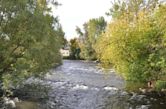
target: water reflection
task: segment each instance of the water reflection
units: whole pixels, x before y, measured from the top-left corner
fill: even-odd
[[[16,109],[42,109],[40,108],[38,103],[33,101],[23,101],[19,103],[16,103],[16,107],[17,105]]]
[[[21,86],[20,87],[20,88],[14,91],[14,96],[16,96],[20,98],[21,100],[21,102],[16,103],[16,109],[49,109],[46,104],[47,104],[47,103],[49,96],[49,92],[51,89],[52,88],[48,85],[44,85],[41,83],[33,83],[29,84],[25,84]]]

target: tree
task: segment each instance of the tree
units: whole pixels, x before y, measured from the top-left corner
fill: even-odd
[[[128,19],[132,20],[134,18],[134,19],[138,17],[137,16],[140,10],[141,11],[153,12],[156,7],[161,3],[161,0],[114,0],[114,2],[112,2],[112,8],[110,8],[109,12],[106,13],[106,14],[111,16],[115,19],[118,19],[124,16],[124,15],[126,16],[127,14],[128,18]],[[133,17],[134,15],[135,17]]]
[[[63,39],[64,35],[61,27],[55,24],[59,24],[56,18],[50,15],[50,7],[48,9],[46,0],[1,0],[0,3],[0,81],[2,81],[4,85],[4,88],[7,88],[9,84],[12,85],[20,83],[23,80],[32,76],[40,76],[44,75],[47,71],[49,69],[57,64],[61,63],[61,57],[59,51],[61,45],[61,40]]]
[[[80,59],[80,50],[78,42],[76,38],[72,39],[70,41],[70,58],[73,59]]]
[[[125,4],[125,8],[121,7],[121,5],[117,8],[119,9],[123,8],[125,10],[118,10],[118,14],[108,26],[108,28],[102,36],[100,41],[98,41],[98,50],[97,54],[98,54],[100,60],[104,63],[113,64],[116,71],[124,76],[128,80],[143,82],[148,82],[146,81],[165,79],[166,72],[165,68],[166,64],[166,59],[165,55],[166,51],[165,42],[165,33],[166,35],[165,26],[165,6],[161,5],[157,6],[158,2],[154,0],[147,1],[135,0],[129,0],[128,2],[124,2]],[[117,11],[113,11],[113,14],[117,15]],[[100,50],[104,50],[101,53]],[[145,5],[142,4],[146,2]],[[152,7],[155,6],[156,8]],[[117,9],[112,9],[115,10]]]
[[[101,17],[94,19],[90,19],[88,22],[83,25],[84,29],[84,32],[82,32],[80,28],[78,28],[77,26],[76,31],[79,35],[80,46],[81,50],[81,57],[85,59],[92,60],[96,59],[95,46],[94,46],[99,37],[102,32],[104,32],[105,28],[107,24],[104,18],[102,17]]]

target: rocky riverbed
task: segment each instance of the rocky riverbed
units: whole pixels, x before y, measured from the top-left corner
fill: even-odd
[[[63,65],[51,70],[46,76],[46,77],[41,80],[32,78],[27,80],[25,84],[17,90],[15,91],[15,95],[19,97],[23,101],[16,103],[16,109],[166,109],[166,99],[164,93],[163,95],[151,92],[146,94],[133,92],[134,91],[126,91],[125,89],[126,83],[121,77],[116,75],[113,69],[106,70],[99,68],[96,63],[92,62],[82,61],[77,61],[65,60]]]

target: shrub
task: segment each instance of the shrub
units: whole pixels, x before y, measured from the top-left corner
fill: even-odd
[[[156,83],[155,88],[156,86],[156,90],[161,91],[162,89],[166,89],[166,81],[158,80]]]

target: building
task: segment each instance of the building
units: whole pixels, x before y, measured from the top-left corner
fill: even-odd
[[[69,57],[70,55],[70,50],[68,49],[60,49],[60,52],[63,57]]]

